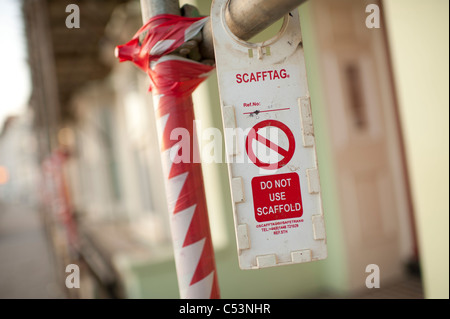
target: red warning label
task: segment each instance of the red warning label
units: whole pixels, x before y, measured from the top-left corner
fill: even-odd
[[[288,173],[284,174],[263,176],[257,176],[252,179],[252,188],[254,208],[255,218],[258,222],[263,222],[284,219],[301,217],[303,213],[300,185],[299,177],[297,173]]]

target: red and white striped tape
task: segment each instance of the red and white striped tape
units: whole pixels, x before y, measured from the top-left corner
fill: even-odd
[[[194,131],[194,113],[191,94],[194,90],[207,76],[213,67],[175,56],[166,55],[199,33],[207,19],[204,18],[187,18],[171,15],[161,15],[152,19],[142,27],[129,43],[119,47],[116,53],[121,61],[130,60],[148,73],[151,79],[151,89],[153,94],[164,174],[166,178],[166,189],[170,218],[176,266],[180,293],[181,298],[220,298],[213,248],[210,231],[201,165],[192,159],[198,158],[198,148],[191,146],[196,143]],[[169,139],[174,128],[181,128],[190,133],[190,162],[173,163],[169,155],[179,151],[178,141]]]

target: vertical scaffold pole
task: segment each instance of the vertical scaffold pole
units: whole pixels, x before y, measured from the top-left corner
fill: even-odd
[[[201,164],[195,161],[174,163],[170,156],[171,150],[176,152],[177,142],[170,139],[171,132],[176,128],[186,130],[190,133],[191,158],[199,158],[199,154],[191,154],[199,151],[194,145],[197,141],[194,133],[195,119],[192,98],[190,94],[186,96],[179,96],[163,94],[154,89],[153,96],[163,167],[174,250],[180,297],[192,299],[197,298],[207,299],[220,297],[213,247],[211,237],[203,179]],[[180,15],[178,0],[141,0],[142,15],[144,23],[154,16],[162,14],[169,14]],[[165,67],[165,72],[172,72],[168,76],[176,75],[178,71],[177,67],[169,68]]]

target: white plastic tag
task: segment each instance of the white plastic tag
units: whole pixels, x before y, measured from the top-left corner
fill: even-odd
[[[215,0],[212,6],[211,15],[216,63],[225,136],[226,148],[232,194],[234,203],[234,217],[240,269],[253,269],[319,260],[327,257],[326,241],[315,147],[315,142],[298,11],[294,10],[285,16],[283,25],[277,36],[263,43],[254,44],[240,40],[229,30],[225,21],[226,0]]]

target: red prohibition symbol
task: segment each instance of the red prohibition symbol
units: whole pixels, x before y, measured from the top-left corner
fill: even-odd
[[[271,170],[275,170],[281,168],[287,164],[292,158],[294,154],[295,148],[295,139],[292,132],[286,125],[279,121],[275,120],[265,120],[258,123],[252,128],[247,136],[246,141],[246,151],[251,161],[257,166],[264,169]],[[257,132],[261,129],[266,127],[276,127],[285,133],[288,139],[289,146],[287,150],[283,148],[262,136]],[[267,163],[260,160],[256,155],[253,149],[253,139],[263,144],[267,147],[273,150],[282,156],[281,160],[275,163]]]

